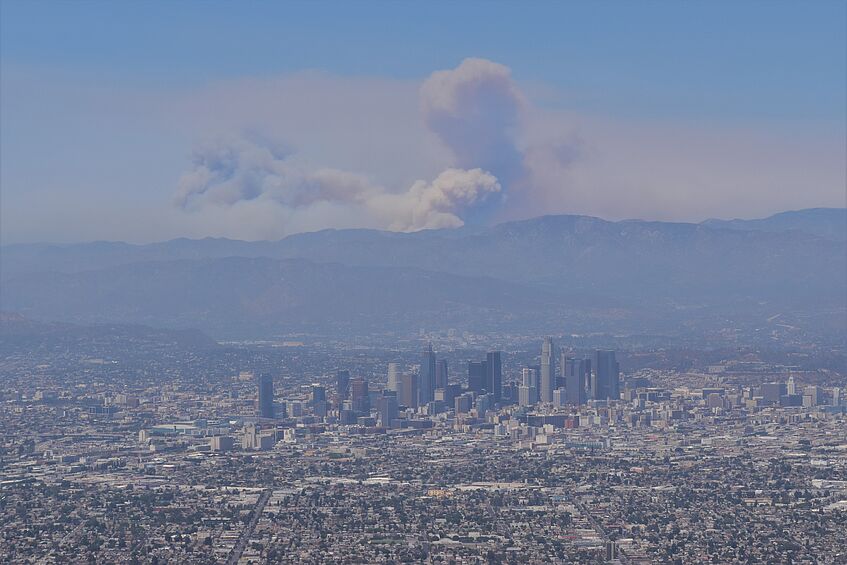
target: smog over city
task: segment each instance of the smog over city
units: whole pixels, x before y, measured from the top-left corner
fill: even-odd
[[[502,1],[138,2],[0,0],[0,562],[19,564],[247,564],[847,563],[847,2]]]

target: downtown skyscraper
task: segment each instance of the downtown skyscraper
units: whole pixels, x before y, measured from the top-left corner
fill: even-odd
[[[271,374],[267,373],[261,373],[258,378],[257,382],[258,390],[258,415],[263,418],[274,418],[274,408],[273,404],[274,392],[273,379]]]
[[[551,337],[546,337],[543,342],[542,346],[540,380],[540,388],[539,395],[542,402],[552,403],[553,399],[553,392],[555,385],[555,348]]]
[[[481,394],[486,391],[487,383],[487,361],[468,361],[468,389],[477,394]]]
[[[587,359],[566,358],[562,369],[564,373],[565,379],[566,399],[568,404],[575,405],[580,405],[585,404],[586,400],[585,383],[585,375],[586,371],[590,371],[590,364]]]
[[[493,399],[497,403],[501,402],[502,398],[502,372],[501,351],[493,351],[487,353],[486,362],[486,390],[493,395]]]
[[[611,399],[616,400],[620,398],[619,381],[619,365],[615,357],[615,352],[611,350],[595,350],[592,366],[593,372],[591,384],[591,395],[594,400],[604,400]]]
[[[448,368],[448,364],[446,359],[442,359],[437,361],[436,368],[435,389],[445,389],[448,385],[449,379]]]
[[[434,393],[436,381],[436,357],[433,351],[431,342],[429,343],[422,353],[420,369],[419,386],[419,401],[420,405],[425,405],[434,400]]]

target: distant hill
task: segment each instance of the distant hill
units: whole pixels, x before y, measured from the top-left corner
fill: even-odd
[[[0,312],[0,355],[6,355],[18,352],[30,352],[42,349],[62,349],[84,354],[91,351],[93,347],[108,349],[120,344],[126,349],[138,349],[152,346],[162,348],[198,351],[213,349],[218,347],[218,343],[198,330],[186,329],[174,330],[127,324],[99,324],[87,326],[67,323],[38,321],[27,318],[19,313]]]
[[[719,325],[727,315],[750,321],[752,315],[792,314],[811,329],[824,311],[839,332],[847,302],[847,255],[844,240],[813,234],[796,228],[813,217],[832,214],[811,210],[783,219],[760,220],[774,229],[745,228],[742,224],[649,222],[634,220],[615,222],[584,216],[548,216],[494,226],[398,233],[369,230],[331,230],[295,235],[276,242],[245,242],[222,239],[180,240],[148,245],[97,243],[66,246],[11,246],[2,248],[2,309],[20,311],[30,318],[86,323],[126,322],[173,328],[199,328],[216,337],[258,336],[287,331],[343,332],[414,330],[421,327],[514,330],[567,326],[584,330],[615,331],[641,325],[654,331],[674,331],[709,318]],[[793,227],[779,230],[780,221]]]
[[[745,220],[741,219],[725,220],[712,219],[704,221],[703,225],[716,228],[744,230],[755,230],[775,232],[793,231],[805,233],[839,241],[847,241],[847,208],[815,208],[796,211],[782,212],[763,219]]]
[[[31,274],[6,282],[4,306],[37,318],[71,321],[88,324],[118,321],[175,328],[198,327],[220,336],[260,336],[279,331],[374,330],[416,327],[422,322],[461,325],[463,318],[495,323],[512,312],[535,312],[554,301],[550,296],[510,282],[481,277],[467,277],[409,269],[382,267],[353,267],[336,264],[319,264],[298,259],[280,260],[265,258],[232,258],[144,262],[76,273],[44,275]]]

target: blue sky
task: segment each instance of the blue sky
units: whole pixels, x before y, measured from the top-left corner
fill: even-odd
[[[179,176],[190,168],[191,149],[207,135],[233,135],[264,122],[261,114],[233,116],[226,125],[193,120],[172,128],[161,108],[185,108],[186,99],[203,100],[207,111],[223,117],[231,108],[221,108],[220,90],[232,84],[243,100],[247,81],[288,80],[314,70],[333,84],[296,83],[306,99],[310,88],[382,90],[386,100],[411,97],[390,112],[409,112],[407,131],[373,131],[378,136],[420,136],[414,91],[434,71],[456,68],[466,57],[483,58],[505,66],[533,109],[533,123],[577,124],[569,135],[588,138],[588,154],[621,154],[601,139],[634,138],[641,124],[656,143],[654,154],[691,132],[713,140],[731,135],[753,154],[749,172],[731,156],[730,171],[750,179],[768,158],[801,153],[790,146],[801,141],[812,157],[797,162],[795,168],[827,172],[814,183],[829,186],[808,192],[807,198],[769,198],[764,188],[742,204],[704,202],[703,215],[753,215],[773,212],[769,206],[837,205],[844,167],[838,156],[843,148],[847,91],[847,2],[528,2],[246,2],[30,2],[5,0],[0,6],[0,57],[2,89],[3,225],[4,242],[43,240],[72,241],[91,238],[153,240],[182,235],[274,236],[323,226],[312,221],[261,233],[207,229],[195,215],[182,226],[174,214],[151,232],[141,225],[121,231],[122,221],[92,230],[91,216],[65,217],[92,207],[117,217],[142,209],[153,216],[170,205]],[[350,167],[336,122],[315,125],[316,132],[326,126],[328,152],[323,156],[307,130],[289,131],[280,123],[268,133],[303,151],[304,166]],[[355,170],[392,186],[427,175],[429,181],[450,161],[449,151],[425,148],[424,164],[404,166],[365,159],[367,170]],[[545,210],[621,217],[650,215],[648,210],[603,208],[580,188],[574,197],[547,198]],[[694,208],[673,207],[678,195],[668,195],[653,218],[697,220]],[[256,90],[276,88],[281,104],[306,104],[289,93],[294,85],[257,85]],[[521,125],[525,144],[534,143],[542,126]],[[629,192],[659,182],[652,176],[625,189]],[[286,112],[267,106],[268,122]],[[578,182],[592,183],[588,170],[578,170]],[[674,157],[676,162],[698,162],[695,155]],[[396,121],[374,113],[372,123]],[[820,154],[829,155],[829,162],[815,161]],[[366,111],[352,103],[349,112]],[[606,177],[595,183],[613,185]]]

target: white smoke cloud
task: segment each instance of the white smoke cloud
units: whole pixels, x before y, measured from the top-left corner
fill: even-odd
[[[404,194],[385,194],[373,199],[368,204],[393,221],[388,226],[390,230],[401,231],[414,231],[422,229],[453,228],[462,226],[464,222],[459,215],[466,209],[501,191],[501,185],[493,175],[478,168],[467,170],[450,168],[444,171],[432,182],[418,181]]]
[[[292,232],[304,216],[310,218],[308,226],[339,227],[338,217],[346,217],[343,226],[366,226],[401,231],[462,226],[465,222],[482,223],[548,212],[545,190],[536,182],[550,177],[535,174],[533,166],[560,171],[566,163],[557,155],[574,155],[567,142],[545,140],[541,147],[522,148],[520,140],[529,124],[526,114],[533,109],[512,79],[509,67],[484,59],[468,58],[452,69],[433,72],[420,86],[418,93],[422,123],[447,150],[447,167],[432,182],[416,181],[406,190],[387,189],[360,174],[334,168],[315,167],[266,135],[244,135],[205,144],[195,151],[192,168],[180,178],[174,199],[181,209],[198,214],[208,213],[210,206],[223,210],[237,207],[240,214],[263,205],[277,211],[275,222],[285,224],[270,231],[282,235]],[[319,220],[319,213],[326,214],[325,223]],[[258,215],[267,221],[266,211]]]
[[[548,213],[553,209],[561,210],[571,164],[578,159],[580,146],[566,126],[560,126],[553,132],[533,128],[539,114],[512,78],[509,67],[484,59],[467,58],[454,69],[433,72],[422,85],[420,92],[423,117],[426,125],[453,154],[455,166],[465,167],[481,167],[494,173],[503,186],[503,196],[497,201],[489,201],[493,206],[471,211],[482,221],[506,220]],[[552,183],[549,172],[551,166],[558,176]]]
[[[291,156],[275,149],[264,141],[239,137],[206,144],[194,151],[193,168],[181,177],[175,197],[176,203],[184,212],[219,215],[229,210],[240,216],[252,211],[264,220],[278,224],[265,232],[278,236],[296,231],[296,216],[326,217],[329,221],[347,215],[354,219],[344,222],[345,226],[381,227],[396,231],[414,231],[424,229],[458,227],[464,224],[460,213],[501,190],[500,184],[493,175],[478,168],[467,170],[450,168],[444,171],[431,182],[419,180],[404,192],[390,192],[359,174],[328,168],[309,170]]]
[[[420,91],[422,112],[425,123],[452,151],[457,166],[465,168],[478,167],[492,171],[503,183],[515,182],[524,175],[522,154],[517,145],[521,109],[525,104],[523,96],[513,81],[509,67],[484,59],[467,58],[455,69],[434,72],[423,84]]]

